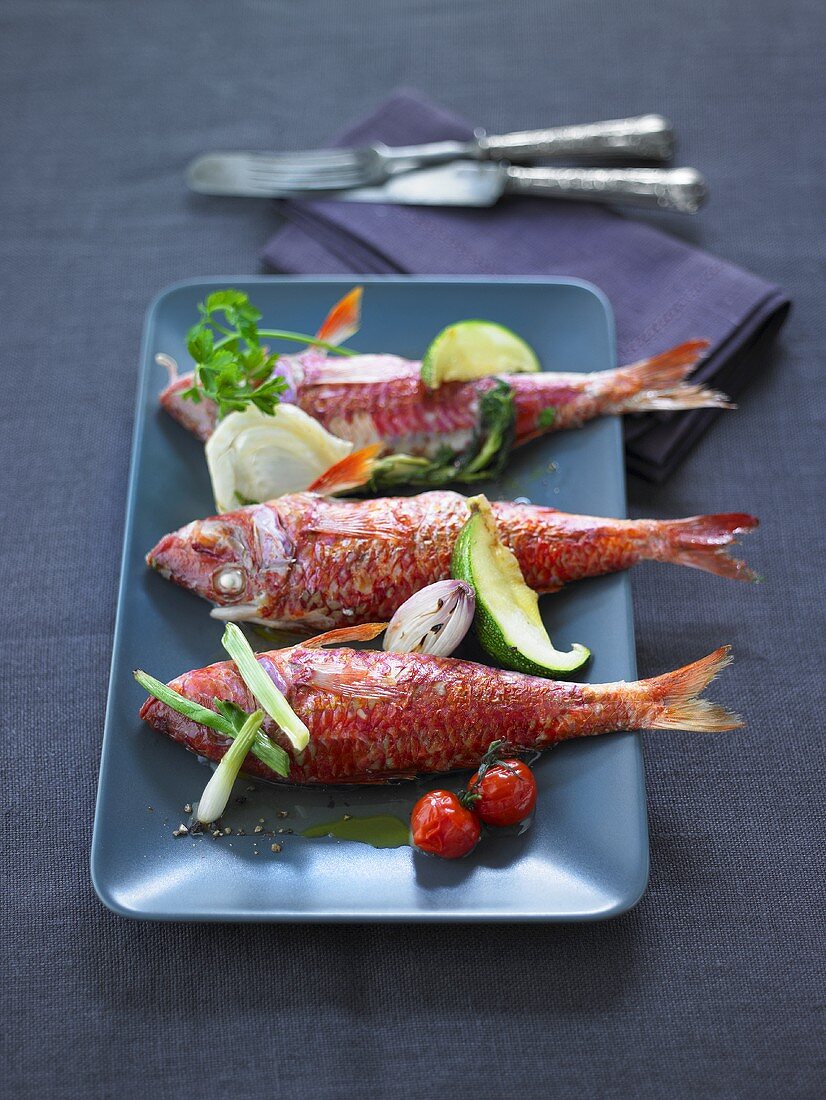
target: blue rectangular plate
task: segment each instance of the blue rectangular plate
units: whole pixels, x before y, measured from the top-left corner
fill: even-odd
[[[469,858],[454,863],[421,857],[408,847],[379,850],[359,843],[276,834],[283,851],[272,853],[269,831],[342,817],[390,812],[405,817],[421,790],[432,788],[433,781],[372,789],[332,788],[324,791],[238,784],[226,820],[234,835],[173,838],[172,830],[185,817],[183,805],[197,799],[208,774],[195,757],[142,724],[136,715],[144,695],[130,674],[140,666],[163,680],[223,658],[220,625],[209,618],[207,604],[146,569],[143,556],[162,534],[214,511],[202,446],[157,408],[157,397],[166,379],[153,357],[162,350],[186,364],[185,335],[205,294],[228,284],[245,290],[264,314],[264,322],[311,333],[354,279],[265,277],[192,281],[169,288],[153,303],[147,318],[141,361],[121,578],[92,853],[92,877],[98,895],[114,912],[133,917],[176,920],[407,921],[589,920],[615,915],[634,905],[646,887],[648,851],[642,759],[637,735],[623,733],[561,746],[536,763],[540,799],[533,826],[524,836],[488,837]],[[546,369],[592,371],[615,366],[611,309],[597,290],[574,280],[365,278],[364,322],[353,346],[418,358],[440,328],[459,319],[480,317],[500,322],[522,335],[536,348]],[[515,453],[503,478],[482,488],[492,499],[522,497],[568,511],[620,517],[626,514],[621,429],[615,418],[537,441]],[[580,583],[543,601],[543,615],[557,645],[581,640],[594,651],[587,678],[594,683],[634,677],[635,666],[629,580],[621,574]],[[252,832],[264,817],[264,833]]]

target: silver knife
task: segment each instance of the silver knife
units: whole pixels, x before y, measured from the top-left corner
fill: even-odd
[[[335,199],[339,201],[415,205],[488,207],[493,205],[504,195],[526,195],[604,203],[689,213],[696,213],[707,197],[707,185],[701,174],[692,168],[657,169],[653,168],[623,169],[524,167],[493,163],[457,162],[395,176],[381,186],[313,195],[314,199]],[[297,193],[290,197],[307,199],[306,193]]]
[[[379,185],[398,173],[458,160],[525,162],[538,159],[576,159],[599,163],[634,162],[665,163],[673,153],[673,131],[670,123],[660,114],[491,136],[480,130],[471,141],[446,141],[395,148],[379,143],[352,149],[337,148],[280,153],[250,152],[210,153],[195,160],[187,168],[187,182],[192,189],[201,193],[264,196],[286,190],[330,190]]]

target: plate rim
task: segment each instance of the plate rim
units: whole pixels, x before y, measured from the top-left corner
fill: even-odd
[[[98,768],[90,859],[91,882],[96,896],[111,912],[130,919],[167,922],[304,923],[580,923],[617,918],[637,905],[647,890],[650,870],[650,846],[644,761],[640,733],[632,733],[636,770],[636,795],[642,810],[642,849],[636,877],[623,895],[609,905],[565,913],[516,912],[486,909],[463,910],[438,909],[414,910],[304,910],[275,909],[268,912],[222,908],[204,914],[178,910],[150,911],[124,905],[115,895],[101,873],[102,820],[101,793],[114,735],[110,731],[116,670],[123,642],[125,597],[128,585],[130,543],[137,505],[136,476],[148,407],[144,394],[149,381],[146,365],[157,312],[178,291],[204,287],[240,284],[334,284],[367,285],[374,284],[527,285],[579,287],[597,299],[605,314],[612,366],[616,366],[616,332],[612,305],[602,290],[585,279],[563,276],[417,275],[394,274],[384,275],[351,275],[299,275],[265,274],[193,277],[173,282],[157,292],[148,304],[143,323],[137,371],[117,595],[103,733]],[[626,605],[626,628],[635,673],[637,667],[632,595],[629,587]],[[624,511],[627,506],[627,479],[623,460],[618,471]],[[616,416],[619,451],[622,459],[621,427]]]

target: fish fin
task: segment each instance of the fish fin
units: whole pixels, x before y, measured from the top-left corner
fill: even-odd
[[[735,408],[726,395],[698,384],[685,382],[685,378],[696,366],[709,344],[708,340],[692,340],[679,345],[655,356],[619,370],[617,374],[624,384],[632,384],[633,391],[618,401],[611,411],[618,413],[657,411],[670,411],[695,408]]]
[[[684,342],[661,353],[620,369],[621,373],[627,377],[637,379],[640,389],[660,389],[681,382],[696,366],[711,343],[703,338]]]
[[[353,539],[387,539],[395,541],[406,537],[404,531],[387,519],[379,519],[372,515],[365,517],[358,510],[349,515],[320,516],[308,524],[303,531],[308,535],[331,535],[336,538]]]
[[[362,669],[354,669],[345,663],[330,664],[328,660],[315,664],[311,659],[306,672],[297,682],[341,696],[367,700],[398,698],[400,693],[398,685],[391,678],[380,676]]]
[[[211,608],[209,613],[212,618],[225,622],[248,622],[266,624],[266,619],[262,619],[260,613],[264,602],[260,598],[257,602],[228,605],[218,605]]]
[[[351,290],[333,306],[316,334],[316,338],[330,344],[337,346],[343,343],[355,334],[360,327],[363,287],[357,286]]]
[[[655,559],[696,568],[724,577],[750,581],[759,579],[753,570],[743,561],[729,555],[727,547],[737,542],[737,536],[749,532],[758,526],[760,520],[748,514],[726,513],[699,516],[657,523],[658,532],[653,555]]]
[[[373,474],[376,460],[384,447],[384,443],[376,443],[355,451],[331,466],[312,482],[307,491],[322,495],[330,495],[363,486],[369,481]]]
[[[387,523],[371,519],[361,519],[357,516],[342,516],[334,518],[319,518],[305,528],[305,534],[322,535],[329,535],[341,538],[400,540],[402,536],[399,530],[393,528]]]
[[[329,645],[338,645],[345,642],[360,641],[371,641],[386,629],[388,623],[369,623],[359,625],[339,628],[328,631],[309,639],[303,639],[296,645],[306,649],[320,648]]]
[[[702,732],[717,732],[741,728],[744,724],[742,718],[721,706],[699,697],[712,680],[732,661],[729,646],[724,646],[696,662],[674,671],[640,682],[649,698],[656,699],[653,716],[649,714],[645,726],[654,729],[675,729]]]
[[[654,411],[675,411],[705,408],[733,409],[737,407],[724,393],[696,384],[682,383],[676,386],[659,391],[650,391],[638,394],[624,402],[618,412],[625,413],[634,413]]]

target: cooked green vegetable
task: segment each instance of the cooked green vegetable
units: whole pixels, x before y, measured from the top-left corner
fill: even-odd
[[[236,738],[249,715],[234,704],[218,699],[213,700],[218,713],[188,699],[140,669],[133,673],[137,682],[151,695],[180,714],[210,728],[231,739]],[[274,772],[285,778],[289,776],[290,764],[289,756],[281,747],[273,743],[263,731],[259,729],[252,744],[251,753]]]
[[[373,491],[386,490],[398,485],[414,485],[432,488],[453,482],[471,483],[496,477],[506,466],[514,437],[516,416],[512,388],[501,380],[481,396],[478,425],[468,446],[459,453],[446,446],[432,459],[402,454],[392,454],[377,460],[369,485]]]
[[[233,623],[228,623],[222,639],[222,644],[235,663],[244,682],[259,704],[280,727],[298,752],[302,751],[309,742],[309,730],[292,709],[286,699],[259,664],[253,651],[240,628]]]
[[[197,818],[203,825],[220,819],[225,809],[235,782],[245,759],[252,746],[264,718],[264,711],[257,710],[248,716],[233,743],[221,759],[205,788],[197,807]]]
[[[476,614],[474,623],[479,640],[485,650],[503,666],[518,671],[541,676],[572,673],[583,666],[590,657],[590,650],[576,643],[568,653],[556,650],[547,634],[539,612],[537,595],[526,583],[515,554],[499,538],[493,513],[485,496],[469,499],[471,516],[461,531],[454,548],[451,567],[452,575],[473,585],[476,592]]]

